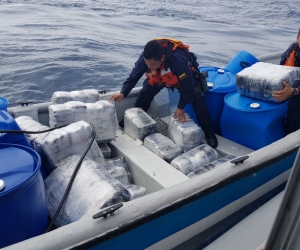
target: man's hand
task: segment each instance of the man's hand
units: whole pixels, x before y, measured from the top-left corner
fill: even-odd
[[[284,81],[282,83],[284,87],[283,90],[279,91],[274,91],[273,95],[272,95],[275,99],[279,101],[283,101],[292,96],[293,94],[294,89]]]
[[[112,101],[117,101],[119,103],[124,97],[124,95],[120,93],[116,94],[114,94],[110,96],[109,100]]]
[[[177,116],[178,120],[179,123],[183,123],[186,122],[186,117],[184,113],[184,109],[179,109],[177,107],[174,113],[175,116]]]

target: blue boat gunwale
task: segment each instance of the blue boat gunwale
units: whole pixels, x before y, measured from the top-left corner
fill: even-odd
[[[147,223],[185,206],[203,197],[229,185],[245,177],[253,174],[261,170],[294,154],[295,154],[295,158],[299,147],[297,144],[296,146],[287,151],[282,153],[282,154],[250,168],[248,168],[230,176],[221,181],[182,199],[178,200],[171,204],[153,213],[146,214],[146,215],[135,220],[119,226],[119,227],[112,231],[100,236],[96,237],[72,247],[69,249],[87,249],[98,245],[104,242]],[[292,166],[289,167],[292,168]]]

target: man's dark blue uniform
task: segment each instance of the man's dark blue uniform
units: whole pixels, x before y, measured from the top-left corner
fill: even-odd
[[[289,101],[287,114],[285,124],[285,133],[286,135],[295,131],[299,129],[300,127],[300,94],[291,96]],[[280,65],[284,65],[287,59],[293,50],[296,50],[295,57],[295,65],[293,66],[300,67],[300,49],[298,43],[294,43],[289,46],[289,47],[281,56]],[[298,93],[300,93],[300,79],[296,79],[293,84],[292,87],[294,88],[298,88]]]
[[[192,54],[182,49],[178,48],[172,52],[170,60],[170,69],[174,75],[176,75],[179,81],[180,87],[179,91],[180,93],[180,98],[177,107],[179,109],[183,109],[188,104],[192,103],[193,108],[197,117],[199,123],[205,134],[208,144],[214,147],[217,147],[217,140],[214,133],[213,124],[212,120],[208,112],[208,110],[202,94],[195,92],[195,84],[192,72],[190,68],[191,62],[196,57]],[[127,79],[123,84],[121,91],[125,98],[135,86],[141,77],[147,72],[148,68],[144,60],[144,55],[143,51],[135,64],[135,66]],[[166,86],[157,84],[153,85],[149,85],[147,78],[143,83],[143,86],[135,103],[135,107],[141,107],[144,111],[148,110],[155,95]],[[185,77],[179,77],[183,75],[184,73]],[[194,61],[196,64],[198,67],[198,63]]]

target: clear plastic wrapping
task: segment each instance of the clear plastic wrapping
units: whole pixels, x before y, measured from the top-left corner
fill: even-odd
[[[126,186],[126,188],[129,192],[131,196],[131,200],[136,199],[145,195],[146,193],[146,188],[136,185],[132,185],[134,184]]]
[[[111,156],[111,150],[107,144],[105,143],[99,143],[98,145],[105,159],[109,159]]]
[[[201,144],[201,141],[204,135],[204,133],[200,127],[195,123],[193,119],[191,119],[189,115],[185,113],[187,121],[184,123],[179,123],[177,118],[174,114],[170,116],[170,117],[168,125],[169,137],[172,141],[176,144],[185,152],[186,152],[192,149]]]
[[[87,122],[93,126],[96,132],[96,142],[101,143],[108,142],[115,139],[116,123],[115,121],[116,117],[116,113],[115,106],[109,101],[102,100],[94,103],[84,103],[76,101],[73,101],[62,104],[49,105],[49,121],[50,127],[56,127],[69,124],[75,122],[82,120]]]
[[[202,144],[187,152],[179,156],[172,160],[170,164],[177,169],[186,175],[187,175],[191,172],[194,171],[204,165],[209,163],[214,160],[218,159],[218,152],[207,144]]]
[[[242,95],[264,100],[266,101],[279,102],[271,96],[274,91],[282,90],[283,88],[282,82],[284,81],[292,86],[296,78],[300,78],[300,68],[280,65],[271,64],[271,63],[258,62],[251,66],[244,69],[236,74],[236,83],[239,94]]]
[[[57,167],[58,163],[68,157],[74,154],[83,154],[87,148],[91,141],[93,136],[93,132],[89,124],[83,121],[79,121],[71,124],[65,127],[54,130],[36,138],[33,143],[35,148],[37,152],[41,152],[41,154],[46,156],[47,162],[44,167],[48,173]],[[94,141],[91,147],[86,156],[87,157],[100,163],[105,165],[105,160],[101,151],[96,142]]]
[[[147,136],[156,132],[156,123],[143,109],[139,108],[130,108],[125,111],[124,120],[124,132],[132,138],[142,140]]]
[[[19,116],[21,117],[17,117],[15,120],[19,126],[21,130],[28,131],[41,131],[49,129],[49,127],[47,126],[45,126],[40,123],[36,121],[31,117],[27,116]],[[46,133],[36,134],[26,134],[26,133],[24,134],[34,149],[34,141],[35,141],[37,137],[44,137]]]
[[[86,103],[93,103],[99,101],[99,94],[97,90],[95,89],[86,89],[84,90],[67,92],[65,91],[57,91],[53,93],[51,100],[52,104],[62,104],[66,102],[73,101],[78,101]]]
[[[54,224],[58,227],[65,225],[78,220],[85,214],[91,212],[96,212],[100,209],[121,202],[129,201],[132,197],[129,191],[118,181],[111,176],[103,165],[89,159],[84,159],[74,181],[69,194]],[[54,170],[45,180],[46,197],[49,214],[53,217],[58,207],[74,170],[81,156],[79,155],[73,155],[60,163],[59,167]]]
[[[157,155],[161,158],[168,162],[170,162],[171,161],[182,153],[182,149],[172,141],[172,140],[165,136],[160,133],[155,133],[148,136],[144,139],[144,146]]]
[[[124,157],[114,157],[116,158],[108,159],[105,162],[105,167],[110,174],[116,179],[121,182],[124,186],[131,184],[131,175],[128,167],[125,161]]]
[[[187,175],[190,178],[194,178],[194,177],[204,173],[210,170],[215,168],[222,163],[226,162],[235,158],[235,156],[231,155],[227,155],[223,157],[211,162],[211,163],[206,164],[201,166],[195,170],[191,172]]]

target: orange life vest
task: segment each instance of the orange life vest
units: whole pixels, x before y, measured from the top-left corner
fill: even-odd
[[[158,70],[146,72],[145,75],[147,77],[149,85],[160,84],[158,85],[164,84],[168,87],[173,88],[180,88],[179,80],[178,80],[177,76],[172,73],[168,64],[167,68],[165,64],[163,62]],[[188,51],[189,47],[189,45],[183,44],[180,40],[169,38],[155,38],[154,40],[160,41],[162,45],[167,48],[171,48],[171,52],[175,50],[178,48],[181,48],[187,51]],[[171,53],[169,53],[169,55],[166,55],[165,62],[170,63],[167,61],[171,59],[166,57],[171,57]],[[168,54],[168,50],[167,53]]]
[[[295,66],[295,56],[296,50],[293,50],[287,58],[284,64],[286,66]]]

